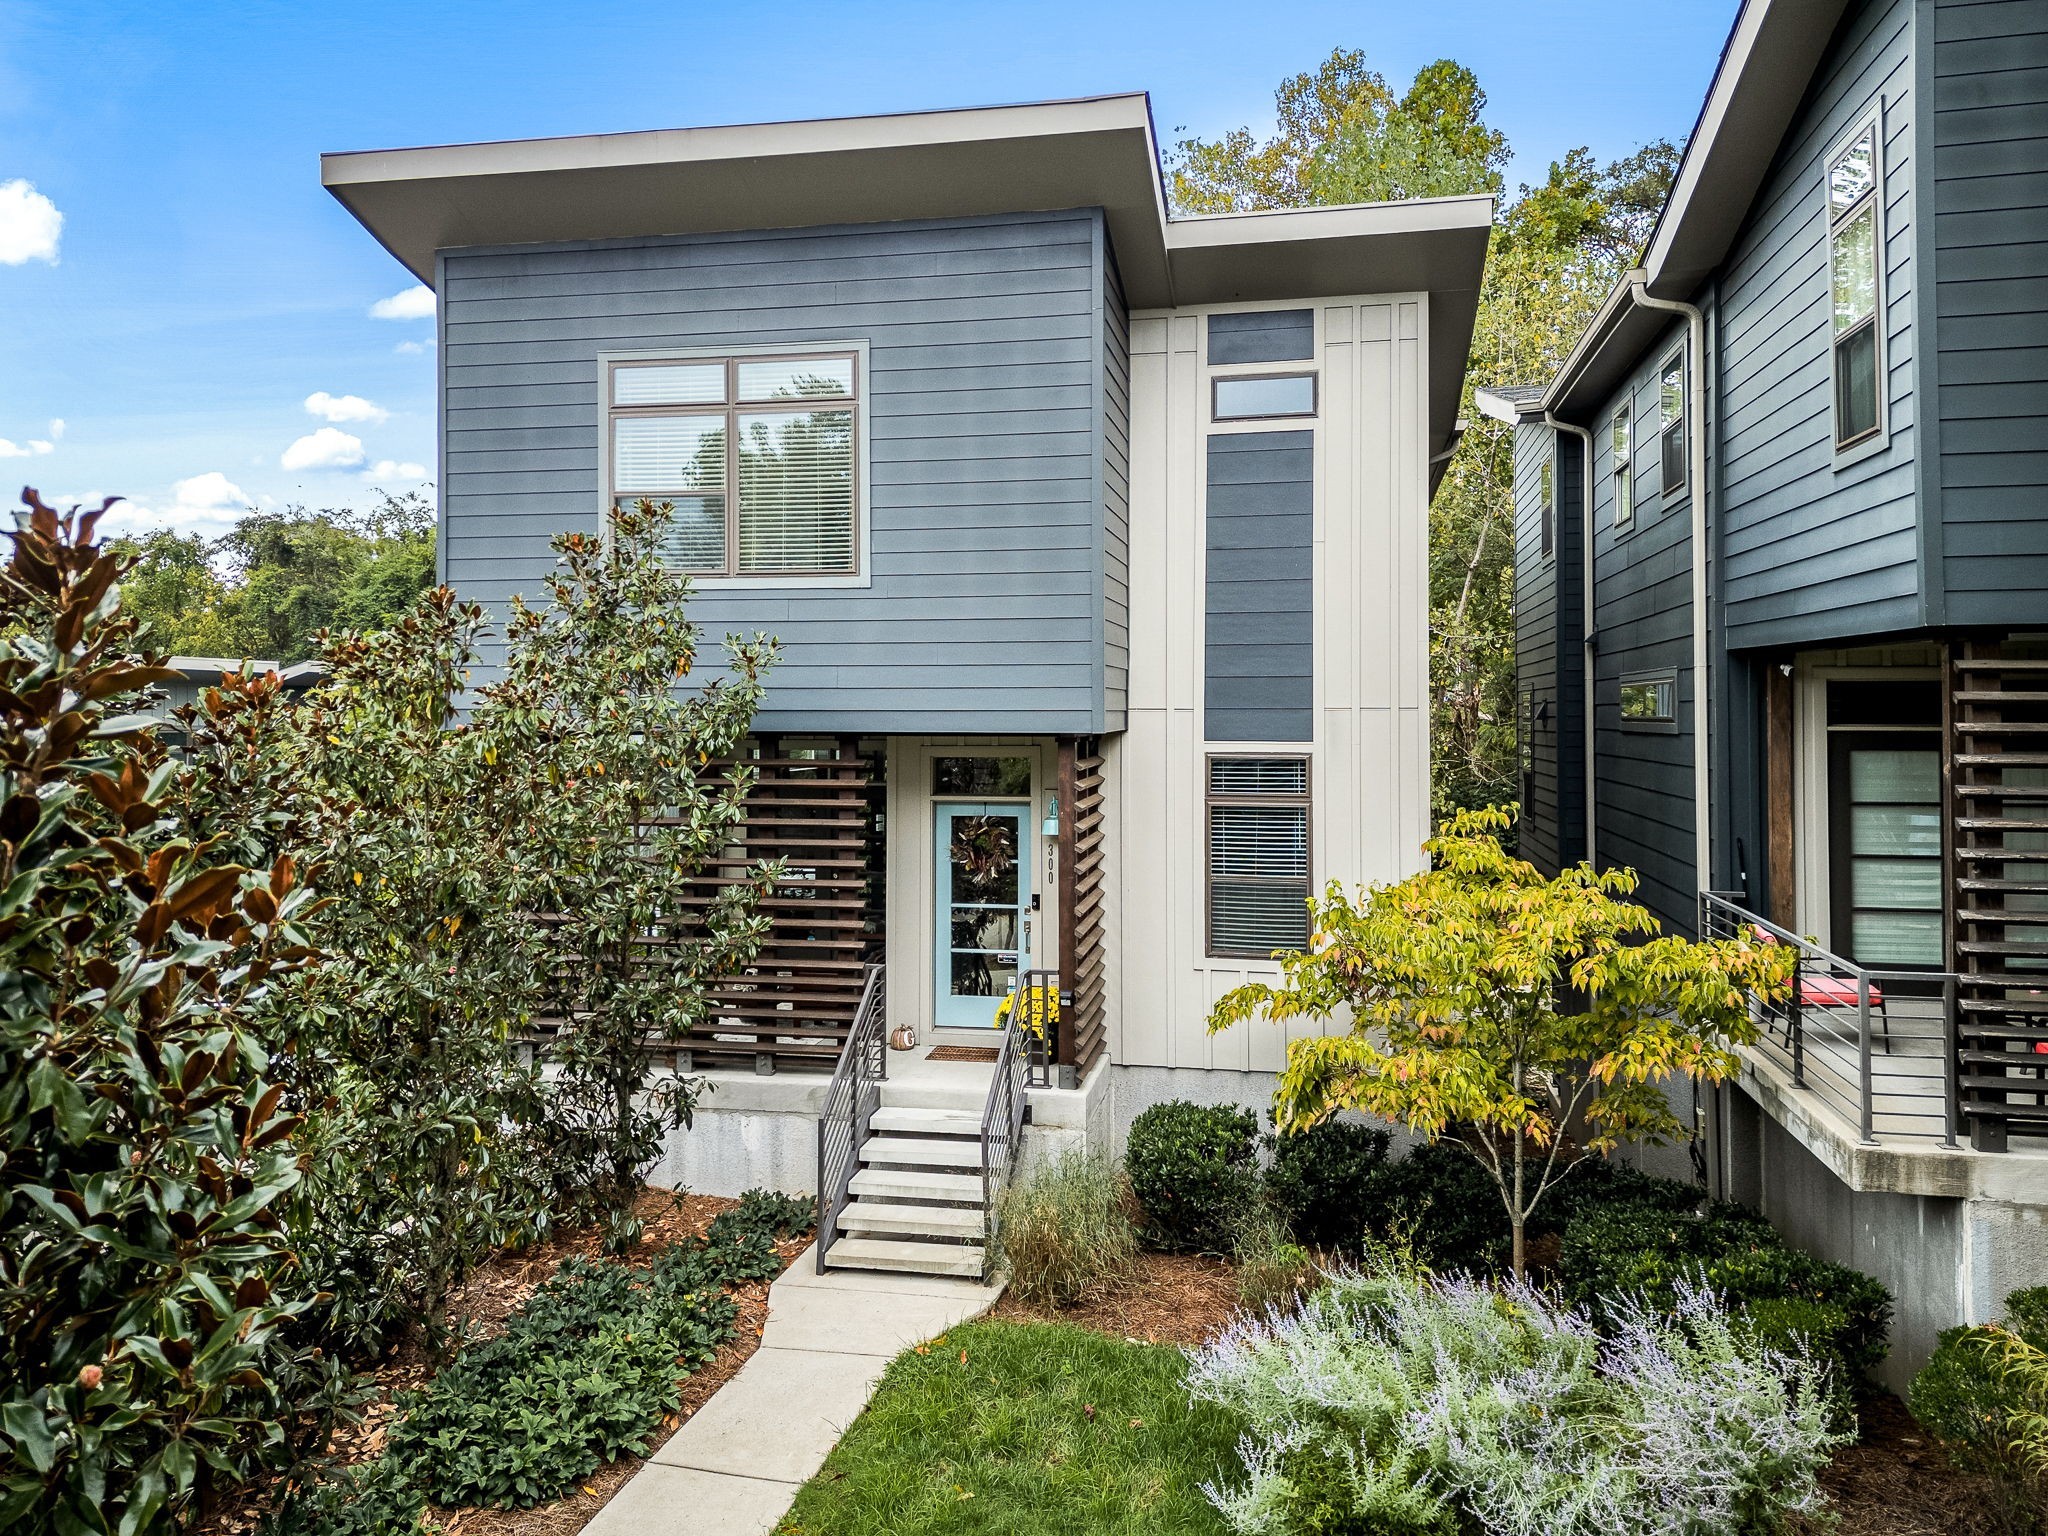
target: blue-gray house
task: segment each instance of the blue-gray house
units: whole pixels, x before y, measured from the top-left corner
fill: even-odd
[[[824,1190],[832,1263],[979,1270],[984,1186],[1017,1143],[1002,1067],[929,1055],[1007,1049],[1009,1013],[1059,1000],[1030,1137],[1109,1136],[1144,1104],[1178,1094],[1247,1100],[1267,1092],[1287,1041],[1275,1027],[1205,1031],[1210,1003],[1306,937],[1305,897],[1325,881],[1393,879],[1414,869],[1428,824],[1426,503],[1451,446],[1491,217],[1485,196],[1189,220],[1168,216],[1147,99],[1134,95],[1011,107],[329,155],[325,185],[439,299],[441,575],[464,595],[495,605],[540,588],[558,530],[596,530],[612,504],[644,497],[675,506],[668,553],[696,582],[692,612],[712,633],[770,631],[783,645],[753,747],[760,783],[735,865],[774,855],[790,866],[761,963],[720,990],[718,1019],[692,1038],[659,1043],[716,1083],[672,1171],[698,1188]]]
[[[1938,1326],[1995,1315],[2006,1290],[2048,1274],[2048,5],[2038,0],[1746,0],[1652,239],[1551,381],[1481,390],[1481,408],[1515,424],[1518,636],[1525,851],[1548,868],[1583,860],[1640,871],[1643,897],[1673,929],[1762,932],[1801,951],[1798,994],[1763,1017],[1740,1084],[1703,1105],[1716,1181],[1811,1245],[1883,1277],[1900,1297],[1899,1372],[1923,1357]]]

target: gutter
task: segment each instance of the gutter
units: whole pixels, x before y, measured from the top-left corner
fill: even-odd
[[[1685,316],[1688,329],[1687,441],[1690,508],[1693,700],[1695,835],[1696,878],[1699,890],[1711,889],[1710,767],[1708,741],[1710,715],[1709,699],[1706,430],[1705,325],[1702,311],[1690,303],[1653,297],[1647,293],[1647,272],[1639,266],[1626,275],[1630,297],[1638,307]]]
[[[1591,430],[1564,421],[1546,408],[1541,419],[1553,432],[1568,433],[1580,438],[1582,459],[1581,492],[1579,502],[1582,555],[1582,688],[1585,863],[1597,872],[1596,843],[1597,737],[1594,701],[1596,645],[1595,632],[1595,569],[1592,509],[1593,444]]]

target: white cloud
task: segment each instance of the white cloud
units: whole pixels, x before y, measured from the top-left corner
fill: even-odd
[[[361,463],[365,457],[361,439],[331,426],[321,428],[294,441],[284,450],[280,461],[283,468],[292,471],[312,469],[340,469],[351,468]]]
[[[348,422],[359,421],[381,423],[389,419],[389,411],[362,397],[354,395],[335,396],[324,391],[318,391],[305,398],[304,408],[311,414],[332,422]]]
[[[433,348],[437,344],[433,338],[422,340],[405,340],[395,344],[394,352],[401,355],[420,355]]]
[[[54,448],[53,442],[45,440],[31,440],[23,444],[18,444],[8,439],[0,438],[0,459],[33,457],[51,453]]]
[[[387,459],[377,461],[374,465],[361,473],[365,481],[375,484],[410,481],[415,482],[424,481],[429,478],[429,472],[424,465],[408,461],[397,461]]]
[[[61,440],[66,430],[66,422],[60,418],[52,418],[48,425],[48,435],[54,441]]]
[[[251,509],[254,502],[220,471],[211,471],[174,482],[173,488],[174,510],[189,515],[237,513]]]
[[[37,191],[28,180],[18,178],[0,183],[0,264],[22,265],[32,259],[54,264],[57,260],[63,216],[50,199]]]
[[[137,533],[162,528],[211,538],[226,532],[256,504],[243,490],[219,471],[210,471],[174,482],[168,502],[119,499],[101,526],[104,533]],[[97,507],[105,496],[96,491],[89,494],[50,499],[53,505]]]
[[[370,307],[369,314],[375,318],[391,320],[410,320],[431,318],[435,313],[435,296],[430,287],[418,285],[376,302]]]

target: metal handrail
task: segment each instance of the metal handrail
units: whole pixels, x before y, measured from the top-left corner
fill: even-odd
[[[1059,991],[1060,973],[1055,969],[1035,969],[1020,974],[1012,1001],[1012,1014],[1024,1028],[1025,1086],[1044,1089],[1051,1086],[1051,1066],[1062,1022],[1062,1004],[1068,1002]]]
[[[1026,1033],[1014,1007],[1005,1026],[995,1068],[986,1097],[981,1132],[981,1158],[985,1217],[984,1276],[992,1275],[999,1224],[999,1196],[1010,1175],[1019,1147],[1026,1103],[1025,1082]]]
[[[880,1085],[887,1079],[886,1002],[884,966],[877,964],[867,967],[861,998],[826,1094],[818,1125],[818,1164],[815,1254],[817,1272],[825,1273],[827,1253],[838,1235],[838,1220],[850,1198],[850,1183],[858,1169],[858,1154],[880,1100]]]
[[[1760,1029],[1751,1052],[1787,1070],[1794,1089],[1807,1091],[1838,1115],[1856,1123],[1861,1142],[1878,1145],[1877,1110],[1881,1092],[1893,1107],[1887,1112],[1907,1124],[1886,1134],[1894,1140],[1938,1140],[1943,1146],[1957,1146],[1956,1039],[1956,977],[1950,973],[1866,967],[1830,951],[1740,905],[1739,893],[1702,891],[1699,898],[1699,933],[1706,939],[1728,939],[1746,934],[1791,947],[1796,957],[1793,980],[1783,996],[1758,1000],[1753,1007]],[[1928,1079],[1897,1067],[1879,1072],[1873,1006],[1882,1008],[1883,984],[1900,982],[1939,986],[1942,995],[1941,1072],[1937,1091],[1927,1092]],[[1888,1013],[1884,1019],[1883,1055],[1892,1060],[1892,1038]]]

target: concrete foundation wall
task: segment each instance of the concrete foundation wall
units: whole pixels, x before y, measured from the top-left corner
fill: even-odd
[[[829,1081],[824,1075],[760,1077],[737,1072],[719,1071],[704,1074],[709,1089],[699,1101],[692,1128],[671,1132],[662,1160],[648,1176],[649,1184],[709,1195],[735,1197],[749,1189],[762,1188],[794,1195],[814,1195],[817,1186],[818,1122]]]

